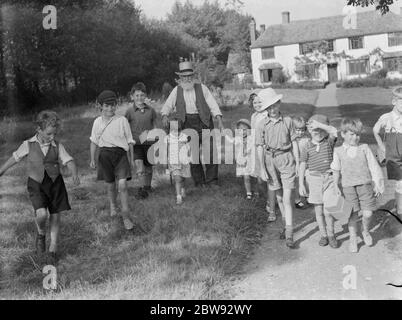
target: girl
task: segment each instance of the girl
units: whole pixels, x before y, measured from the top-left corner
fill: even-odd
[[[166,141],[168,149],[168,169],[173,177],[175,182],[176,196],[176,204],[181,205],[185,196],[185,187],[184,183],[186,178],[191,178],[190,161],[190,147],[188,141],[188,136],[182,132],[183,126],[183,122],[179,120],[171,122],[169,135],[166,136]]]
[[[27,165],[27,173],[28,177],[27,186],[30,200],[35,211],[37,232],[35,243],[37,254],[43,254],[46,250],[46,234],[47,212],[49,210],[50,230],[50,242],[49,251],[52,265],[58,261],[57,248],[58,238],[60,226],[60,213],[71,209],[69,204],[68,197],[63,178],[60,171],[60,164],[67,166],[72,175],[74,184],[78,186],[80,182],[76,166],[73,159],[66,151],[63,145],[57,141],[55,139],[60,127],[60,119],[55,112],[48,110],[44,110],[37,115],[35,123],[37,127],[35,135],[28,140],[24,141],[8,160],[0,169],[0,177],[11,167],[26,157]]]
[[[118,186],[120,194],[122,209],[122,216],[124,225],[127,230],[131,230],[134,226],[129,216],[127,181],[131,179],[131,168],[134,162],[133,155],[133,147],[135,143],[133,139],[130,127],[128,121],[125,117],[115,115],[117,100],[116,94],[113,91],[107,90],[101,93],[98,97],[98,101],[102,115],[95,119],[92,129],[90,148],[91,168],[96,169],[95,155],[97,147],[100,147],[98,162],[98,180],[104,180],[107,184],[107,188],[110,207],[110,215],[113,216],[117,215],[116,202],[117,195],[116,188],[116,179],[118,182]],[[128,152],[130,158],[126,157]]]

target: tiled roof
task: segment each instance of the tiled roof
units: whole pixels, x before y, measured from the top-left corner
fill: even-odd
[[[390,12],[382,16],[378,11],[362,12],[357,14],[357,29],[345,29],[343,25],[344,15],[325,17],[316,19],[292,21],[287,24],[282,24],[269,26],[263,34],[252,44],[251,48],[258,48],[272,46],[301,43],[313,41],[326,40],[356,36],[385,33],[398,31],[402,31],[402,19],[401,15]]]

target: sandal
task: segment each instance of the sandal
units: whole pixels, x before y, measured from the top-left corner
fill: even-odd
[[[253,194],[249,193],[246,195],[246,199],[248,200],[252,200],[252,195]]]
[[[305,209],[309,206],[302,200],[298,201],[296,204],[295,202],[295,207],[298,209]]]
[[[293,240],[293,237],[289,237],[287,238],[286,239],[286,245],[288,248],[293,249],[295,248],[295,244]]]

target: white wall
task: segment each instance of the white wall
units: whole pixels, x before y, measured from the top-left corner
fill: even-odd
[[[389,52],[402,51],[402,46],[398,46],[388,47],[388,34],[380,34],[378,35],[372,35],[364,36],[364,48],[360,49],[349,50],[349,43],[348,38],[335,39],[334,44],[334,48],[335,52],[340,53],[343,51],[351,58],[342,59],[335,61],[328,61],[328,63],[337,62],[338,64],[338,79],[341,80],[354,78],[359,76],[353,76],[347,75],[347,60],[352,59],[357,59],[366,55],[368,55],[375,49],[379,47],[385,52]],[[293,45],[277,46],[274,48],[275,54],[275,59],[262,60],[261,48],[252,49],[251,51],[252,65],[254,80],[257,84],[261,85],[260,72],[258,67],[264,63],[273,62],[279,62],[283,67],[283,71],[290,76],[290,81],[298,81],[297,76],[295,73],[295,57],[299,55],[299,44],[291,44]],[[371,55],[369,59],[370,65],[370,73],[383,67],[382,62],[376,55]],[[319,70],[320,80],[324,81],[328,81],[328,75],[327,64],[321,65]],[[401,75],[397,71],[389,74],[390,77],[400,77]]]

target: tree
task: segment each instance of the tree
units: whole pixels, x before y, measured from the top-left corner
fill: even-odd
[[[386,14],[389,10],[389,6],[393,4],[395,0],[347,0],[347,5],[358,6],[366,7],[370,5],[375,5],[376,10],[380,10],[382,14]]]

